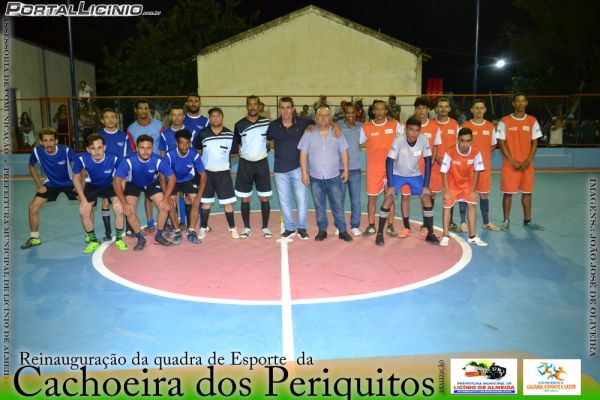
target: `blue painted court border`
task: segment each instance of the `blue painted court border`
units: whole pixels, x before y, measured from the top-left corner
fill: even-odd
[[[583,371],[600,381],[599,359],[587,359],[586,318],[585,210],[586,182],[591,173],[538,173],[534,201],[534,217],[548,229],[544,232],[528,232],[520,226],[520,200],[516,198],[513,205],[513,230],[507,233],[482,232],[481,237],[491,243],[488,248],[474,249],[472,262],[457,275],[433,285],[397,295],[355,302],[293,306],[296,352],[304,351],[318,359],[498,351],[526,352],[540,357],[557,358],[581,358]],[[182,302],[133,291],[102,278],[91,266],[91,257],[80,254],[83,244],[76,204],[62,200],[42,210],[42,246],[24,252],[17,247],[28,236],[26,208],[32,194],[32,181],[13,181],[12,258],[12,337],[13,365],[17,365],[18,350],[71,355],[123,353],[129,355],[138,350],[148,355],[175,355],[187,351],[204,354],[214,351],[226,353],[235,350],[254,355],[279,354],[281,347],[281,307],[252,307]],[[500,220],[500,194],[492,193],[492,219]],[[412,219],[420,219],[417,204],[413,202]],[[498,175],[493,175],[496,190]],[[438,204],[436,221],[440,221]]]

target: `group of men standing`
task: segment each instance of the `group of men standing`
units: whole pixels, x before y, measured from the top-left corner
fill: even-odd
[[[84,253],[91,253],[100,246],[93,227],[93,206],[99,197],[103,199],[102,212],[106,239],[111,240],[109,204],[113,207],[116,219],[116,236],[114,244],[119,250],[128,250],[123,238],[126,220],[132,235],[138,238],[134,250],[142,250],[146,243],[135,209],[141,193],[146,194],[146,230],[155,232],[155,243],[165,246],[180,244],[185,228],[189,242],[199,244],[210,230],[208,223],[211,206],[217,199],[223,208],[232,238],[246,238],[251,235],[250,202],[255,187],[260,203],[262,234],[266,239],[274,236],[269,227],[271,183],[267,159],[268,140],[274,143],[274,174],[284,229],[281,237],[289,238],[295,235],[301,240],[309,239],[307,218],[308,192],[310,186],[315,208],[318,231],[314,238],[319,242],[327,238],[326,202],[328,198],[339,239],[350,243],[354,236],[376,234],[376,245],[384,245],[384,232],[391,237],[407,237],[411,232],[409,217],[410,195],[420,196],[423,210],[422,234],[427,242],[447,246],[453,205],[459,201],[461,221],[454,229],[469,233],[469,242],[479,246],[488,245],[475,234],[475,207],[478,195],[485,229],[508,230],[512,196],[521,191],[525,228],[544,229],[531,219],[531,195],[533,191],[533,159],[541,132],[535,118],[525,114],[528,98],[520,94],[513,96],[514,113],[503,118],[497,128],[484,119],[486,102],[477,98],[472,105],[473,118],[461,127],[449,115],[451,101],[443,96],[436,101],[437,119],[429,119],[429,101],[421,96],[414,101],[414,115],[403,124],[387,115],[388,109],[384,101],[373,102],[373,121],[362,124],[356,121],[356,107],[350,103],[344,105],[344,119],[334,124],[328,105],[322,105],[316,111],[315,121],[294,114],[294,99],[283,96],[278,102],[280,118],[270,121],[260,115],[260,99],[256,96],[246,97],[247,115],[236,123],[233,132],[223,125],[223,110],[217,107],[209,109],[207,118],[200,114],[200,98],[196,94],[186,97],[187,114],[181,105],[169,109],[170,127],[164,127],[150,116],[148,100],[138,100],[135,104],[136,120],[125,133],[117,129],[115,110],[105,109],[102,114],[103,130],[87,137],[87,151],[77,155],[70,149],[57,143],[57,134],[51,129],[43,129],[40,135],[42,145],[33,149],[28,167],[38,190],[29,208],[31,236],[20,248],[26,249],[41,244],[39,232],[39,208],[63,192],[72,200],[78,198],[87,244]],[[490,161],[497,139],[503,155],[502,182],[504,220],[500,228],[489,221]],[[368,227],[361,233],[361,146],[366,147],[366,180]],[[433,210],[436,194],[443,194],[444,237],[439,242],[433,231]],[[398,234],[394,228],[394,196],[400,193],[403,228]],[[244,227],[240,234],[235,226],[233,206],[238,196],[242,201],[240,208]],[[230,161],[235,155],[240,157],[235,185],[231,179]],[[343,210],[347,190],[350,198],[350,231]],[[378,196],[383,192],[384,198],[377,227],[375,213]],[[171,219],[172,241],[163,236],[167,219]],[[35,166],[39,161],[48,180],[42,184]],[[159,209],[156,226],[153,219],[153,205]],[[293,212],[293,201],[297,209],[296,218]]]

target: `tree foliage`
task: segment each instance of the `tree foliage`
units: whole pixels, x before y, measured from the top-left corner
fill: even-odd
[[[509,33],[511,47],[517,62],[517,75],[513,79],[512,90],[541,94],[569,94],[600,91],[600,8],[595,0],[517,0],[512,2],[522,17],[516,24],[516,28]]]
[[[140,18],[137,25],[137,34],[121,43],[116,51],[112,55],[105,46],[103,50],[104,58],[98,73],[99,84],[111,95],[182,95],[197,89],[196,56],[202,48],[248,29],[253,18],[248,21],[237,13],[238,0],[219,1],[215,0],[180,0],[169,13],[154,24],[146,18]]]

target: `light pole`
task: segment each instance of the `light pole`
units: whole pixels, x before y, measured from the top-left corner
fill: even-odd
[[[473,94],[477,94],[478,65],[478,52],[479,30],[479,24],[480,4],[480,0],[476,0],[476,13],[475,36],[475,40],[474,63],[473,86]]]

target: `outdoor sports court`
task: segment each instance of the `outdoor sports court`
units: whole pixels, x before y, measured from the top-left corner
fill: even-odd
[[[28,237],[27,205],[34,191],[31,179],[12,179],[12,334],[13,364],[17,364],[18,351],[49,354],[128,354],[139,351],[149,356],[176,355],[186,351],[227,353],[238,350],[247,355],[284,355],[290,358],[304,352],[317,360],[492,352],[554,358],[582,358],[582,372],[600,381],[600,362],[587,357],[587,209],[589,180],[599,177],[598,172],[537,171],[533,204],[534,218],[547,228],[542,233],[523,229],[519,196],[513,200],[511,232],[489,232],[478,228],[479,236],[490,244],[484,248],[468,246],[465,234],[454,236],[448,249],[427,244],[414,225],[413,235],[405,239],[387,238],[384,248],[374,246],[374,237],[355,237],[353,243],[345,243],[333,235],[335,228],[330,223],[328,239],[320,243],[312,240],[316,232],[314,212],[309,211],[309,241],[265,239],[260,234],[259,213],[253,213],[253,235],[246,240],[229,238],[224,217],[214,211],[209,222],[213,229],[200,246],[183,241],[182,245],[166,249],[150,242],[142,253],[120,252],[105,244],[93,256],[80,253],[84,247],[77,202],[69,202],[62,196],[41,211],[41,246],[24,251],[17,246]],[[501,220],[501,195],[498,190],[499,175],[494,172],[490,216],[495,223]],[[277,196],[272,197],[271,230],[280,232]],[[414,224],[421,223],[420,208],[414,198],[411,209]],[[439,202],[435,209],[435,226],[441,226]],[[97,212],[96,232],[103,229]],[[241,216],[236,212],[236,223],[241,226]]]

